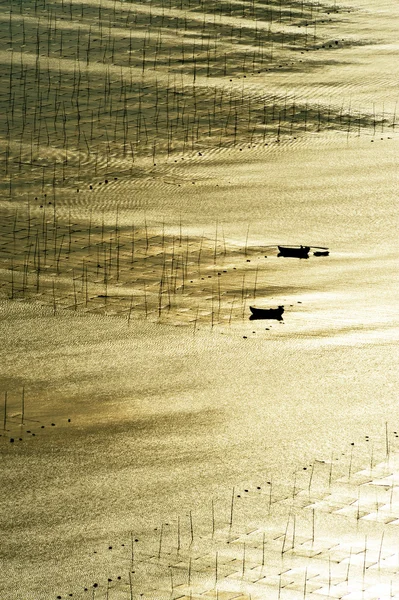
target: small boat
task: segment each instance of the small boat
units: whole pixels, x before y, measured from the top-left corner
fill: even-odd
[[[313,255],[317,257],[323,256],[327,256],[329,255],[329,251],[327,250],[323,250],[325,251],[317,251],[313,252]]]
[[[282,320],[282,316],[284,312],[284,306],[280,306],[276,308],[263,308],[250,306],[251,313],[250,320],[263,319],[273,319]]]
[[[309,257],[310,246],[293,246],[295,247],[289,246],[280,246],[279,244],[278,248],[279,252],[278,256],[288,257],[305,258]]]

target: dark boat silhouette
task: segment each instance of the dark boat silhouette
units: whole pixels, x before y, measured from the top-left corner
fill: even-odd
[[[250,306],[251,313],[250,320],[263,319],[271,319],[282,320],[282,316],[284,312],[284,306],[280,306],[276,308],[263,308]]]
[[[279,252],[278,256],[288,257],[305,258],[309,257],[310,246],[282,246],[278,245]]]
[[[329,255],[329,251],[328,250],[325,250],[321,251],[317,251],[313,252],[313,255],[318,257],[321,256],[327,256]]]

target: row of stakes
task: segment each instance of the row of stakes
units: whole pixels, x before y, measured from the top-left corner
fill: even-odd
[[[395,126],[396,115],[389,115],[373,116],[356,113],[350,105],[346,108],[317,106],[301,103],[290,97],[270,94],[264,97],[253,96],[253,91],[240,90],[218,83],[209,89],[195,83],[195,75],[191,86],[167,67],[169,83],[165,84],[164,77],[152,76],[147,86],[141,77],[135,78],[131,69],[126,72],[105,64],[104,91],[97,87],[97,73],[90,74],[89,66],[77,61],[72,74],[64,73],[62,67],[54,80],[53,68],[43,57],[25,65],[23,54],[11,53],[10,62],[5,80],[9,81],[5,117],[6,140],[5,171],[12,196],[12,184],[17,185],[16,176],[26,167],[41,171],[42,187],[49,186],[54,189],[67,178],[68,164],[78,171],[78,177],[90,168],[111,171],[121,159],[128,163],[127,170],[131,169],[138,151],[152,156],[152,162],[156,165],[157,155],[169,157],[171,153],[188,150],[192,152],[197,144],[225,146],[266,141],[266,135],[278,139],[295,131],[336,127],[352,132],[364,127]],[[42,167],[36,155],[41,154],[43,144],[51,149],[57,147],[57,158],[49,158]],[[28,39],[37,39],[36,56],[41,54],[39,29],[36,35],[28,35]],[[193,66],[196,74],[195,52],[193,47]],[[26,111],[27,103],[34,106],[32,111]],[[19,26],[14,35],[22,35]],[[144,73],[150,73],[144,61]],[[36,102],[29,96],[36,93]],[[11,36],[13,19],[10,15]],[[257,71],[254,61],[252,72]],[[157,36],[156,49],[160,45]]]
[[[396,555],[385,538],[383,530],[379,540],[371,539],[365,534],[363,547],[358,536],[349,549],[334,540],[319,540],[316,534],[316,509],[311,507],[314,500],[311,489],[315,463],[312,463],[307,489],[296,484],[296,476],[292,492],[272,497],[272,481],[266,483],[270,514],[273,509],[288,499],[290,503],[286,525],[276,529],[265,528],[240,531],[235,528],[235,510],[240,498],[255,498],[265,494],[263,485],[252,489],[243,489],[240,494],[233,487],[228,521],[220,529],[215,522],[215,504],[212,499],[212,529],[209,536],[200,535],[201,542],[207,539],[212,542],[213,553],[205,550],[205,554],[199,554],[192,511],[188,512],[188,540],[183,544],[181,518],[177,518],[176,545],[174,549],[164,541],[170,523],[165,523],[154,529],[158,536],[157,550],[139,549],[143,541],[131,534],[131,544],[109,545],[106,550],[116,552],[117,569],[120,563],[130,562],[128,576],[108,577],[105,584],[95,583],[82,589],[85,593],[91,590],[94,598],[97,592],[108,595],[109,591],[119,585],[125,586],[130,597],[148,597],[140,590],[143,583],[139,578],[144,576],[147,585],[151,585],[148,578],[155,564],[157,574],[164,570],[164,587],[158,587],[158,594],[167,590],[166,578],[170,581],[170,593],[183,595],[186,589],[187,598],[213,591],[223,593],[224,583],[236,580],[241,581],[241,590],[245,589],[245,582],[258,598],[254,584],[261,583],[258,595],[264,589],[276,588],[276,599],[287,588],[301,581],[304,586],[303,598],[307,598],[306,587],[311,587],[310,580],[321,576],[315,576],[312,559],[316,559],[318,569],[328,560],[328,574],[317,586],[327,588],[326,595],[335,597],[335,587],[344,584],[348,590],[350,575],[355,572],[355,582],[365,591],[367,587],[367,574],[373,579],[373,567],[378,567],[378,575],[384,567],[385,578],[391,579],[384,589],[390,588],[393,599],[393,584],[399,564],[389,567],[381,564]],[[296,497],[305,491],[309,496],[308,504],[311,511],[310,534],[304,535],[300,530],[300,523],[294,511]],[[281,555],[281,566],[274,577],[269,573],[274,561],[270,564],[270,548]],[[389,462],[391,454],[390,450],[384,463],[378,466],[377,476],[387,476],[393,472]],[[328,488],[324,489],[322,495],[330,498],[333,481],[330,471]],[[307,565],[299,568],[292,562],[295,556],[307,560]],[[226,546],[239,547],[241,551],[239,557]],[[333,565],[340,566],[340,575],[331,573]],[[105,548],[94,550],[94,554],[103,553]],[[254,558],[254,551],[261,554],[261,559]],[[310,519],[304,517],[307,528]],[[368,473],[373,474],[372,462]],[[203,584],[204,577],[211,583]],[[320,542],[325,549],[320,552]],[[288,563],[284,566],[285,555]]]
[[[334,479],[334,458],[332,454],[330,464],[323,461],[315,461],[294,474],[294,479],[292,491],[274,491],[272,479],[256,487],[239,490],[233,487],[231,496],[226,543],[238,543],[242,536],[233,529],[235,521],[235,515],[239,502],[256,497],[266,497],[269,515],[274,506],[286,503],[290,506],[285,532],[281,532],[272,538],[280,541],[282,557],[295,551],[296,543],[307,548],[307,542],[300,533],[296,534],[295,529],[296,522],[295,515],[292,511],[298,498],[304,493],[307,500],[306,505],[312,510],[311,527],[311,535],[307,538],[310,544],[310,551],[317,540],[315,533],[315,516],[318,506],[317,502],[326,497],[336,511],[337,507],[332,500],[331,495],[334,482],[345,481],[349,484],[357,481],[357,473],[354,473],[354,452],[355,444],[351,443],[350,447],[348,464],[343,468],[339,462],[335,468],[339,467],[340,473],[339,479]],[[183,544],[182,533],[182,525],[179,517],[177,523],[177,532],[176,551],[164,548],[164,538],[166,534],[167,522],[154,530],[158,533],[158,550],[154,552],[143,551],[141,559],[133,547],[139,543],[139,539],[131,535],[131,568],[129,572],[129,588],[133,590],[135,570],[135,562],[142,565],[144,572],[152,560],[172,571],[172,592],[174,588],[173,581],[173,565],[168,565],[175,554],[175,563],[178,558],[180,563],[186,559],[188,570],[188,586],[195,582],[191,577],[203,571],[203,566],[198,567],[192,562],[196,560],[189,552],[195,541],[195,527],[193,514],[191,510],[188,515],[188,542]],[[367,476],[362,476],[366,483],[372,483],[372,477],[392,477],[393,467],[390,462],[396,459],[397,453],[394,448],[394,439],[398,439],[398,431],[390,432],[386,422],[384,443],[380,450],[384,455],[384,461],[382,465],[378,465],[378,458],[372,449],[370,457],[370,465],[366,468]],[[328,469],[327,477],[322,475],[326,481],[321,485],[315,481],[316,467],[324,464]],[[215,504],[213,500],[211,504],[212,511],[211,540],[220,535],[215,518]],[[215,587],[218,583],[218,559],[220,568],[223,563],[223,551],[218,550],[215,555]],[[21,392],[21,426],[25,425],[28,420],[25,415],[25,387]],[[243,549],[241,560],[243,580],[247,571],[245,554],[246,548],[245,541],[239,542]],[[263,531],[263,540],[261,541],[262,557],[261,567],[265,567],[265,548],[270,542]],[[123,583],[125,578],[120,575],[114,579],[108,578],[105,589],[110,590],[113,584]],[[6,433],[8,396],[6,391],[4,398],[4,430]],[[363,579],[369,566],[366,561],[367,549],[367,535],[364,550],[363,573]],[[392,507],[392,496],[394,488],[393,482],[390,490],[381,490],[391,498],[384,501]],[[91,587],[93,593],[104,591],[104,586],[94,583]],[[300,483],[298,474],[307,472],[308,484]],[[383,531],[378,556],[378,563],[380,563],[384,539]],[[248,569],[254,570],[253,559],[248,558]],[[117,550],[117,545],[108,545],[108,551]],[[248,551],[254,546],[250,539],[247,547]],[[220,581],[226,578],[222,575],[223,569],[220,569]],[[359,552],[351,549],[351,555],[356,556]],[[365,442],[370,443],[370,437],[365,435]],[[126,543],[121,543],[120,547],[126,550]],[[346,576],[349,577],[350,557]],[[360,518],[358,505],[357,520]],[[376,506],[377,514],[379,504],[377,500]],[[83,590],[87,592],[91,589],[87,587]],[[357,500],[360,506],[360,494]],[[337,499],[341,500],[338,493]],[[94,555],[99,552],[94,550]],[[55,426],[55,422],[50,425]]]
[[[15,212],[2,227],[8,231],[3,237],[3,264],[10,271],[3,285],[9,298],[37,298],[53,307],[54,316],[62,307],[85,308],[109,308],[114,302],[116,313],[125,313],[129,324],[136,310],[144,309],[147,318],[150,313],[159,318],[163,315],[179,313],[180,309],[186,310],[186,321],[192,322],[195,332],[197,323],[207,314],[212,326],[220,322],[226,322],[247,317],[247,301],[253,301],[264,293],[265,266],[259,262],[264,256],[259,248],[252,249],[249,243],[248,225],[244,248],[229,247],[224,236],[223,226],[216,221],[214,240],[203,237],[192,238],[184,234],[181,223],[178,235],[166,235],[164,225],[160,231],[151,231],[146,221],[142,228],[121,226],[117,211],[115,226],[93,223],[91,217],[87,228],[73,224],[69,216],[69,222],[59,221],[55,206],[50,209],[50,219],[45,211],[39,216],[33,217],[28,203],[27,217]],[[192,305],[191,294],[195,288],[196,300]]]

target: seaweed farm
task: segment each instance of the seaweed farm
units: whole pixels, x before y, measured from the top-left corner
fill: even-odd
[[[125,316],[129,324],[132,318],[147,318],[157,322],[192,325],[195,331],[197,323],[206,323],[211,326],[248,318],[249,304],[260,298],[274,301],[288,290],[274,282],[277,276],[269,271],[264,248],[246,244],[242,246],[226,241],[222,227],[215,226],[214,239],[185,235],[181,225],[176,235],[165,234],[165,224],[161,230],[148,227],[147,222],[142,228],[133,224],[129,227],[118,224],[118,214],[113,228],[105,224],[63,222],[59,223],[55,209],[43,207],[42,217],[15,214],[3,222],[3,270],[2,297],[20,301],[35,300],[52,308],[55,316],[58,310],[68,309],[100,314]],[[269,263],[277,259],[277,247],[268,247]]]
[[[0,386],[0,518],[0,600],[328,600],[384,600],[399,598],[399,572],[398,249],[398,6],[387,0],[52,0],[5,0],[0,7]]]
[[[300,90],[295,82],[303,73],[314,75],[326,64],[334,64],[342,50],[361,46],[365,40],[335,35],[340,27],[345,27],[352,10],[337,3],[309,2],[270,3],[248,2],[138,2],[47,2],[5,2],[1,13],[3,50],[0,57],[3,86],[1,115],[2,139],[2,177],[4,194],[24,196],[26,183],[33,181],[37,190],[48,194],[69,185],[78,186],[89,179],[125,175],[139,177],[168,161],[211,150],[257,144],[265,145],[313,132],[341,130],[349,135],[388,133],[396,124],[396,105],[384,104],[384,99],[367,97],[354,105],[350,99],[346,103],[338,88]]]
[[[387,429],[384,438],[373,440],[370,436],[350,445],[346,452],[333,452],[329,458],[318,458],[305,466],[297,468],[290,476],[274,480],[272,476],[249,484],[244,481],[192,510],[161,523],[149,530],[137,528],[121,537],[87,541],[82,549],[89,572],[96,573],[95,580],[88,577],[75,578],[66,589],[51,597],[62,598],[112,597],[117,598],[224,598],[228,599],[269,598],[397,598],[399,594],[397,579],[399,560],[397,540],[398,512],[398,468],[397,433]],[[50,438],[56,434],[56,426],[75,438],[74,426],[70,419],[66,422],[46,424],[23,415],[7,420],[7,430],[13,444],[40,443],[31,437]],[[367,465],[360,463],[368,455]]]

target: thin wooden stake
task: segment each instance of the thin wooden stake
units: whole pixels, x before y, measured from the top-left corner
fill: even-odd
[[[263,567],[265,564],[265,532],[263,533],[262,546],[262,561],[261,566]]]
[[[129,570],[129,586],[130,596],[130,600],[133,600],[133,587],[132,578],[132,574]]]
[[[385,422],[385,436],[386,450],[386,454],[388,458],[389,456],[389,443],[388,426],[388,422]]]
[[[21,425],[24,425],[25,404],[25,386],[22,387],[21,407]]]
[[[215,529],[215,514],[214,505],[214,501],[213,498],[211,503],[212,507],[212,538],[214,537]]]
[[[193,523],[192,511],[191,510],[189,514],[190,520],[190,528],[191,540],[190,545],[192,544],[194,540],[194,536]]]
[[[4,417],[3,426],[3,430],[6,431],[7,417],[7,391],[5,391],[4,396]]]
[[[232,493],[231,504],[230,515],[230,519],[229,524],[231,528],[233,524],[234,505],[235,493],[235,488],[233,487]]]
[[[163,530],[163,523],[161,526],[159,542],[158,556],[158,560],[160,559],[161,555],[162,546]]]

